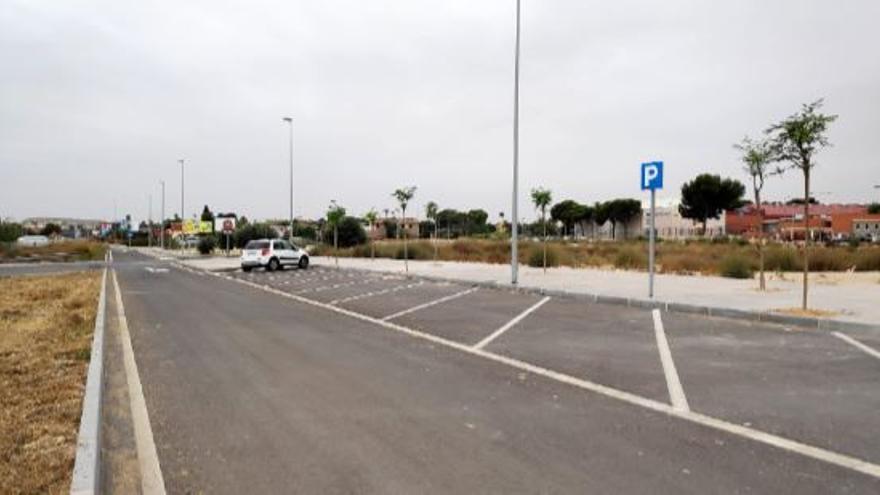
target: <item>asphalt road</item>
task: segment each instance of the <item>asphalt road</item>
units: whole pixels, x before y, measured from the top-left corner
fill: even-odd
[[[174,493],[878,493],[880,478],[868,474],[880,461],[880,360],[834,336],[773,326],[671,314],[662,315],[672,359],[691,410],[711,418],[668,411],[672,397],[651,312],[413,279],[323,268],[215,276],[132,253],[115,252],[114,260],[166,488]],[[780,448],[756,439],[753,430],[791,439],[808,448]],[[862,472],[834,458],[839,453],[863,464]],[[871,346],[876,334],[852,335]]]

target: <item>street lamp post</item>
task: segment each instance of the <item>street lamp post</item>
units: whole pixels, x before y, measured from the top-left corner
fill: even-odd
[[[513,177],[512,208],[511,217],[513,221],[511,232],[511,283],[515,285],[518,280],[518,161],[519,117],[519,84],[520,34],[520,0],[516,0],[516,30],[515,53],[514,79],[513,152]]]
[[[165,205],[165,180],[160,181],[162,191],[162,195],[160,217],[161,230],[160,233],[160,245],[163,250],[165,249],[165,231],[164,227]]]
[[[152,226],[152,194],[148,194],[148,205],[149,203],[148,210],[148,247],[152,248],[152,233],[153,235]]]
[[[291,117],[283,117],[283,121],[288,123],[289,127],[289,224],[289,240],[293,242],[294,215],[293,206],[293,126]]]
[[[185,211],[184,194],[185,190],[184,189],[185,184],[184,179],[184,175],[185,163],[184,159],[179,159],[178,161],[181,167],[181,212],[180,216],[181,220],[181,233],[183,233],[183,227],[185,218],[184,209]],[[182,249],[185,249],[186,241],[185,236],[182,245]]]

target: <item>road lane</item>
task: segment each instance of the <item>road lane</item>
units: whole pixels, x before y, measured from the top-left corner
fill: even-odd
[[[137,257],[118,253],[116,265],[160,459],[169,492],[275,493],[554,492],[728,492],[737,491],[821,493],[877,490],[877,480],[813,460],[622,403],[383,329],[377,326],[272,295],[225,280],[177,271],[154,273],[126,264]]]

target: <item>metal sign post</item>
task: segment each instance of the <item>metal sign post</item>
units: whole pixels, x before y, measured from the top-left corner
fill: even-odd
[[[650,215],[649,238],[649,298],[654,298],[655,252],[655,241],[656,231],[655,227],[656,199],[656,190],[663,188],[663,162],[658,161],[645,163],[641,164],[641,190],[650,190]]]

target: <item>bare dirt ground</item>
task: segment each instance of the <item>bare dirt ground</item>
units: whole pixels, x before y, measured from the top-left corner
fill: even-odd
[[[0,493],[20,494],[41,493],[63,493],[68,491],[74,459],[86,370],[88,365],[101,274],[97,272],[82,272],[62,275],[0,278]]]

